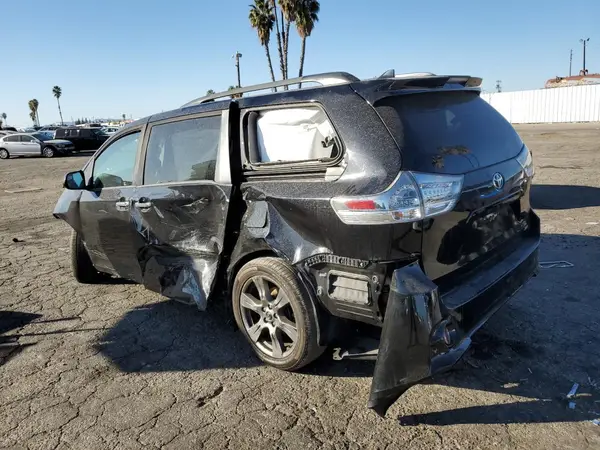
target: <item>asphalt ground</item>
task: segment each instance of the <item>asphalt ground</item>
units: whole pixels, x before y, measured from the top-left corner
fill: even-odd
[[[542,221],[541,261],[566,261],[573,266],[545,268],[475,335],[473,348],[454,371],[411,388],[382,419],[366,408],[373,362],[332,362],[330,350],[315,364],[301,373],[286,373],[262,365],[252,353],[223,307],[215,306],[205,313],[163,298],[134,284],[78,285],[70,274],[68,245],[69,227],[51,216],[65,172],[82,167],[86,157],[12,159],[0,162],[0,447],[38,449],[69,448],[91,449],[158,448],[297,448],[356,449],[360,448],[463,449],[600,449],[600,427],[591,421],[600,417],[600,293],[600,124],[519,126],[518,130],[533,153],[537,170],[531,199]],[[575,382],[580,386],[572,400],[565,397]]]

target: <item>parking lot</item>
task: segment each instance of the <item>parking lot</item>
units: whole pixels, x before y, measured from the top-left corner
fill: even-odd
[[[410,389],[382,419],[366,408],[373,362],[332,362],[330,351],[302,373],[287,373],[263,366],[250,350],[225,308],[216,304],[205,313],[161,297],[134,284],[77,285],[70,273],[67,225],[52,218],[51,213],[60,192],[64,173],[82,166],[87,156],[49,159],[34,158],[0,161],[0,447],[49,449],[54,448],[256,448],[378,448],[445,449],[449,448],[600,449],[600,427],[591,421],[600,417],[600,270],[600,124],[519,126],[518,130],[534,155],[537,170],[531,200],[542,220],[542,261],[568,261],[572,266],[545,268],[476,334],[471,352],[452,372]],[[565,398],[575,382],[580,385],[575,398]]]

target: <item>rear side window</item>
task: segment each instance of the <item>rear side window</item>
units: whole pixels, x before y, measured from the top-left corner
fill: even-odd
[[[246,158],[253,165],[296,162],[318,162],[331,160],[336,158],[340,152],[338,143],[334,129],[327,116],[320,108],[310,106],[252,111],[244,116],[244,137],[246,144]]]
[[[492,107],[478,96],[477,92],[442,92],[401,95],[384,98],[375,104],[377,110],[403,150],[413,150],[443,157],[449,155],[456,155],[477,160],[482,167],[486,162],[501,161],[516,156],[522,147],[522,141],[511,125]],[[437,164],[444,164],[441,158]]]
[[[5,143],[6,142],[18,142],[19,140],[19,136],[8,136],[4,138]]]
[[[155,184],[192,181],[214,180],[216,162],[220,139],[221,115],[185,120],[152,126],[148,143],[144,172],[144,184]]]

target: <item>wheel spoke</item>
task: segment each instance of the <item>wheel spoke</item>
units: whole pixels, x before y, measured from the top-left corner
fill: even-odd
[[[258,342],[259,339],[261,335],[264,325],[262,319],[256,323],[246,330],[250,338],[254,343]]]
[[[277,328],[274,327],[269,330],[272,343],[272,356],[276,358],[281,358],[283,355],[283,343],[281,342]]]
[[[255,297],[250,294],[246,293],[242,293],[240,301],[241,306],[247,309],[249,309],[257,313],[262,317],[264,313],[262,309],[262,305],[260,300],[256,299]]]
[[[286,294],[283,290],[279,290],[279,292],[277,296],[273,305],[273,309],[276,313],[277,312],[284,307],[290,304],[289,299]]]
[[[261,302],[263,306],[267,306],[272,300],[267,281],[261,277],[254,277],[252,280],[258,291]]]
[[[280,317],[277,323],[277,327],[285,333],[292,341],[292,342],[296,342],[298,338],[298,332],[295,324],[288,319],[284,317]]]

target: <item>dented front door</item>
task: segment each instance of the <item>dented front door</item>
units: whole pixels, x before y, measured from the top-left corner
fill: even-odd
[[[220,114],[189,119],[158,122],[150,125],[148,141],[145,151],[144,180],[132,202],[131,212],[133,224],[143,243],[137,252],[144,285],[148,288],[168,297],[192,304],[204,311],[213,287],[223,247],[229,202],[232,188],[229,175],[228,157],[222,159],[219,155],[219,147],[223,146],[227,155],[229,150],[226,138],[221,136],[221,122],[228,120]]]

